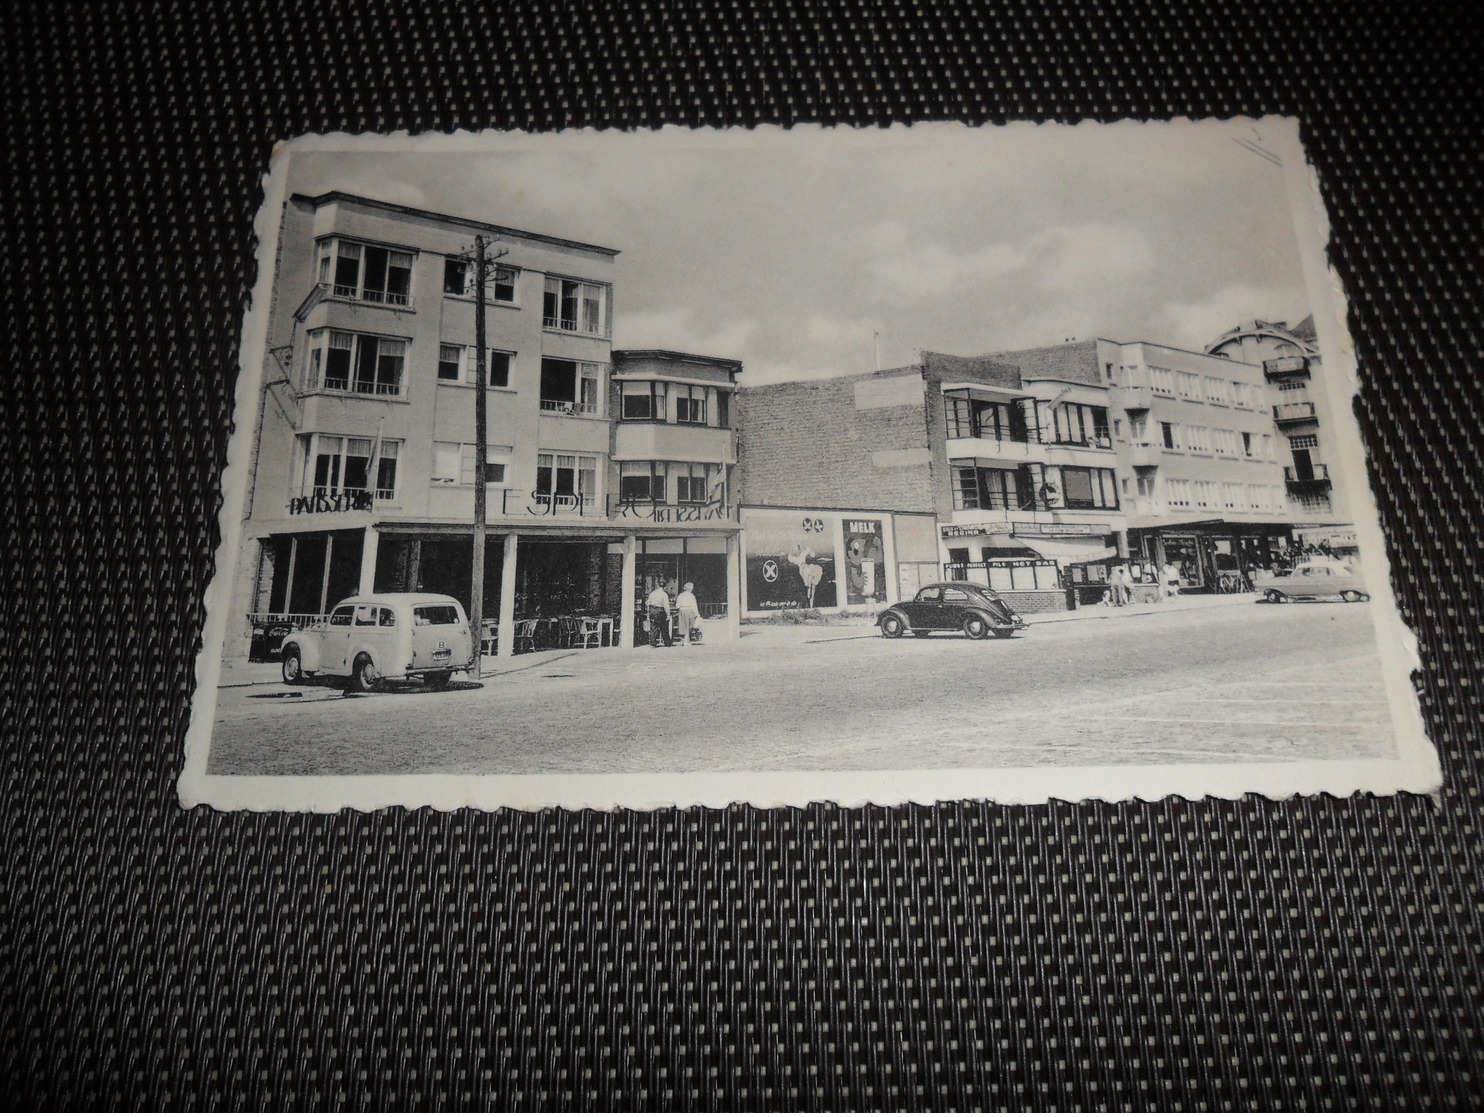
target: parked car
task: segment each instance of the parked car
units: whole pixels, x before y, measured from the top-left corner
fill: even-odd
[[[446,688],[455,670],[468,670],[473,660],[473,645],[468,621],[460,603],[452,597],[433,594],[391,593],[353,596],[338,603],[326,619],[304,628],[296,628],[284,640],[281,656],[283,681],[291,684],[316,676],[347,676],[352,690],[367,691],[381,680],[417,677],[434,689]]]
[[[1297,564],[1290,573],[1276,574],[1261,572],[1256,575],[1254,588],[1271,604],[1292,600],[1313,599],[1337,596],[1346,601],[1364,601],[1369,599],[1362,576],[1357,568],[1337,558],[1316,558]]]
[[[896,639],[908,631],[920,637],[934,631],[960,631],[972,639],[983,639],[991,634],[1000,638],[1012,637],[1015,631],[1026,628],[1028,624],[993,591],[977,583],[963,582],[944,582],[923,586],[911,601],[896,603],[879,614],[877,620],[883,636]]]

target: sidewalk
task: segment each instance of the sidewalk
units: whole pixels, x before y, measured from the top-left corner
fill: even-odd
[[[1257,602],[1257,596],[1252,593],[1206,594],[1176,595],[1156,603],[1132,604],[1120,607],[1100,604],[1084,606],[1077,609],[1056,613],[1027,615],[1026,620],[1033,626],[1046,623],[1061,623],[1073,621],[1113,619],[1251,604]]]

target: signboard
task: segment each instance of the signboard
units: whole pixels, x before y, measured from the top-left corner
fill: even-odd
[[[1022,521],[1014,521],[1012,525],[1015,535],[1040,536],[1105,536],[1111,532],[1111,526],[1107,524],[1046,524]]]
[[[835,607],[839,603],[836,580],[835,530],[838,519],[791,511],[751,510],[744,513],[744,540],[748,609],[755,611]]]
[[[940,531],[943,538],[975,537],[980,535],[1009,534],[1012,530],[1012,525],[1005,522],[992,522],[978,525],[942,525]]]
[[[843,523],[846,581],[846,603],[850,605],[873,605],[882,602],[886,594],[885,559],[882,520],[846,518]]]

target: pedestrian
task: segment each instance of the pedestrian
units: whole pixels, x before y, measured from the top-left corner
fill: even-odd
[[[673,646],[673,639],[670,628],[670,596],[664,584],[656,584],[647,599],[650,624],[650,644],[652,648],[658,648],[662,639],[666,647]]]
[[[1166,597],[1172,597],[1178,594],[1180,589],[1180,577],[1179,570],[1173,562],[1168,561],[1163,565],[1162,574]]]
[[[1110,586],[1113,606],[1120,607],[1126,605],[1128,594],[1128,572],[1125,566],[1121,565],[1115,567],[1112,573]]]
[[[676,599],[679,629],[684,641],[684,646],[689,647],[692,642],[692,634],[699,618],[699,609],[697,600],[693,592],[693,583],[687,582]]]

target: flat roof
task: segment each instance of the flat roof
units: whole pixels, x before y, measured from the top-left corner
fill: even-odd
[[[743,362],[734,359],[709,356],[667,349],[614,349],[611,354],[615,363],[625,360],[658,360],[696,363],[710,365],[736,372],[741,372]]]
[[[317,195],[294,193],[290,200],[307,202],[317,207],[336,202],[348,202],[413,217],[429,219],[504,236],[515,237],[547,244],[613,256],[619,255],[620,250],[524,230],[460,216],[425,210],[342,191],[330,191]]]

